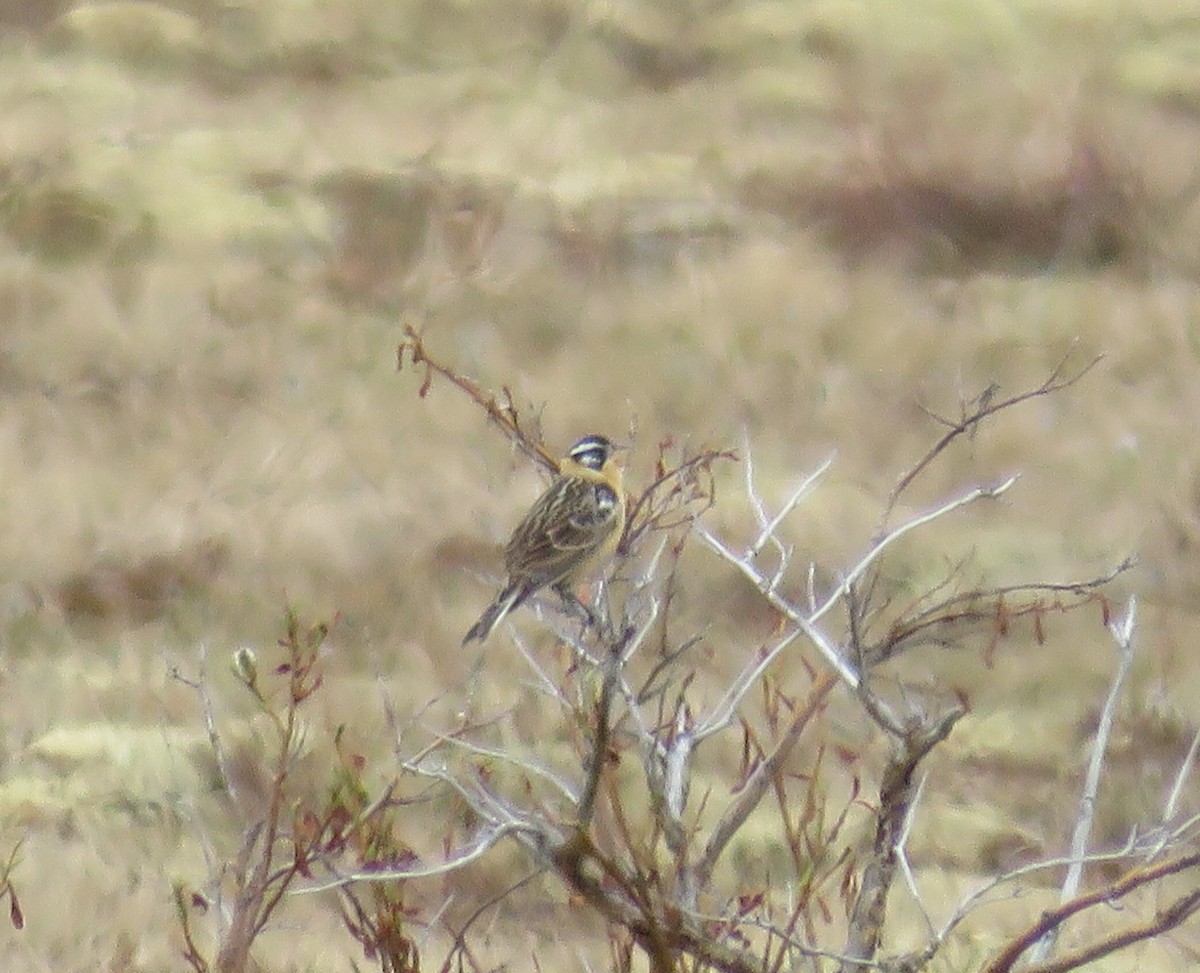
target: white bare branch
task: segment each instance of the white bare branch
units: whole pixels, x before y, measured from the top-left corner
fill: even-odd
[[[963,898],[953,913],[933,938],[924,951],[924,955],[932,957],[958,926],[980,907],[995,900],[988,898],[996,890],[1038,873],[1046,871],[1054,871],[1072,865],[1077,860],[1069,856],[1060,856],[1030,863],[1013,869],[989,879],[973,892]],[[1114,850],[1089,854],[1081,860],[1083,865],[1091,865],[1127,861],[1139,854],[1136,837],[1132,834],[1124,846]],[[1010,893],[1010,897],[1015,898],[1022,894],[1022,889],[1018,888]]]
[[[708,716],[698,723],[694,731],[695,741],[700,742],[730,725],[736,716],[737,710],[745,696],[778,655],[792,643],[800,634],[799,630],[794,630],[777,642],[770,650],[747,665],[733,681]]]
[[[1134,659],[1134,635],[1136,619],[1136,599],[1131,597],[1124,615],[1111,623],[1109,627],[1115,641],[1118,654],[1118,665],[1111,682],[1092,745],[1090,757],[1070,847],[1071,863],[1068,867],[1060,893],[1060,903],[1066,903],[1077,896],[1082,881],[1083,867],[1090,838],[1105,756],[1115,719],[1118,700]],[[1029,952],[1030,962],[1040,962],[1051,955],[1057,942],[1057,928],[1038,941]]]
[[[743,554],[738,554],[703,525],[697,525],[697,533],[717,554],[740,571],[753,583],[775,609],[786,616],[814,645],[846,685],[853,689],[858,689],[860,678],[857,671],[828,637],[817,627],[816,622],[849,592],[850,588],[882,554],[889,547],[906,534],[979,500],[997,498],[1014,485],[1018,478],[1014,475],[992,486],[977,487],[929,512],[918,516],[890,531],[876,542],[850,570],[821,605],[806,614],[777,592],[778,578],[767,578],[755,563],[753,546]],[[829,462],[805,481],[802,490],[828,467]]]
[[[469,754],[508,764],[535,777],[544,780],[552,786],[569,801],[573,803],[578,800],[578,795],[569,783],[547,767],[527,757],[518,757],[511,751],[495,747],[487,747],[455,735],[448,735],[433,731],[441,743]]]
[[[836,454],[831,454],[817,469],[803,479],[780,510],[768,523],[764,524],[758,537],[748,549],[745,555],[751,558],[757,557],[768,540],[776,538],[776,533],[784,520],[811,491],[819,480],[831,467]],[[762,509],[756,504],[757,511]]]
[[[743,447],[742,462],[744,473],[746,495],[751,505],[760,528],[765,529],[770,519],[767,513],[755,480],[753,453],[749,439],[748,431],[743,428]]]
[[[1194,764],[1197,752],[1200,747],[1200,728],[1194,735],[1191,743],[1178,771],[1164,810],[1164,820],[1168,821],[1174,818],[1184,786]]]
[[[895,849],[898,863],[910,892],[926,924],[930,936],[936,935],[934,924],[920,892],[907,853],[907,846],[918,807],[922,798],[927,777],[922,776],[906,815],[902,831]]]
[[[543,694],[561,705],[569,707],[571,705],[557,682],[537,659],[525,640],[515,629],[510,628],[510,636],[519,653],[534,676],[536,681],[536,686]]]
[[[741,571],[759,590],[773,607],[796,625],[799,629],[817,648],[841,679],[851,688],[857,688],[859,681],[858,674],[842,655],[830,639],[813,624],[807,616],[772,589],[770,583],[751,560],[737,555],[703,525],[697,525],[697,533],[717,554]]]
[[[370,882],[393,881],[434,877],[456,871],[477,860],[493,848],[505,837],[524,833],[540,836],[539,830],[521,822],[511,821],[480,832],[472,843],[452,858],[420,867],[376,870],[340,875],[328,881],[295,889],[291,894],[298,895],[312,894],[339,888],[357,882]]]
[[[830,610],[846,592],[886,550],[901,538],[912,531],[929,524],[961,508],[983,499],[992,499],[1000,497],[1016,483],[1020,476],[1014,475],[997,484],[975,488],[933,510],[920,515],[889,531],[875,542],[861,559],[850,570],[822,604],[811,613],[810,620],[815,622]]]
[[[681,703],[678,707],[671,739],[666,748],[665,770],[663,788],[666,809],[674,821],[680,821],[685,808],[690,779],[690,760],[696,741],[695,735],[687,730],[688,719],[686,706]]]

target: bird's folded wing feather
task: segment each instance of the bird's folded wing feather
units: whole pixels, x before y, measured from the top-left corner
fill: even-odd
[[[617,517],[616,496],[606,485],[574,480],[563,480],[543,498],[546,503],[537,505],[515,534],[507,552],[509,574],[526,576],[542,584],[552,583],[568,572],[602,541],[614,527]]]

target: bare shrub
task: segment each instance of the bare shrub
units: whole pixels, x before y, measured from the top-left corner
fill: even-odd
[[[600,586],[587,613],[549,593],[529,605],[563,654],[551,661],[511,625],[505,626],[543,714],[549,711],[559,745],[497,733],[502,718],[468,707],[447,718],[430,706],[415,714],[387,713],[395,733],[396,779],[372,800],[354,758],[344,760],[327,806],[302,810],[284,800],[298,709],[321,684],[316,650],[326,633],[289,620],[275,710],[250,661],[241,659],[242,683],[276,717],[277,758],[267,812],[251,824],[233,870],[235,895],[221,931],[215,967],[223,973],[244,969],[252,942],[291,892],[335,892],[347,930],[386,971],[418,968],[419,949],[411,929],[441,927],[453,942],[442,969],[486,968],[472,948],[475,922],[535,876],[551,876],[604,924],[612,969],[770,971],[785,969],[914,971],[926,969],[999,899],[1014,900],[1033,878],[1063,873],[1058,904],[989,943],[976,969],[1066,971],[1175,928],[1200,908],[1194,885],[1196,820],[1181,813],[1181,794],[1198,744],[1194,742],[1161,809],[1161,823],[1110,849],[1093,847],[1092,821],[1120,694],[1134,657],[1135,603],[1118,615],[1110,608],[1109,585],[1130,561],[1101,576],[992,586],[971,582],[964,563],[950,565],[941,581],[903,599],[888,583],[884,566],[899,540],[1008,493],[1018,477],[964,488],[931,510],[901,517],[900,501],[927,470],[994,416],[1040,397],[1060,394],[1089,371],[1062,363],[1035,388],[1005,397],[993,388],[963,405],[925,455],[897,478],[872,541],[857,559],[826,575],[837,580],[820,591],[814,564],[798,564],[787,521],[832,466],[831,459],[803,478],[776,508],[759,491],[751,455],[660,442],[648,484],[628,498],[630,514],[611,580]],[[887,673],[887,665],[919,648],[980,647],[984,662],[1020,627],[1044,643],[1048,616],[1080,614],[1099,620],[1117,647],[1118,664],[1097,723],[1067,854],[996,869],[948,910],[927,906],[907,851],[933,754],[950,737],[970,701],[947,683],[914,693]],[[778,622],[770,639],[736,646],[740,663],[732,676],[715,683],[701,653],[705,633],[685,631],[674,597],[692,549],[711,554],[750,584]],[[439,380],[467,395],[523,454],[552,471],[552,456],[507,391],[494,396],[432,355],[419,332],[410,329],[400,351],[400,367],[423,369],[422,396]],[[405,890],[437,877],[474,875],[502,843],[518,850],[516,874],[465,916],[445,901],[431,910],[405,908]],[[401,837],[402,794],[421,791],[447,794],[464,812],[436,858],[415,852]],[[715,502],[715,466],[740,460],[757,533],[746,543],[734,543],[707,526],[703,517]],[[914,903],[924,927],[899,950],[894,904],[900,895]],[[1117,903],[1128,907],[1116,918],[1059,942],[1071,920]],[[190,932],[189,901],[181,888],[176,894],[189,962],[197,971],[210,969]],[[849,745],[832,732],[832,709],[854,714],[864,731]],[[435,826],[409,816],[404,833]],[[705,603],[715,622],[724,608],[714,598]],[[800,659],[786,679],[780,673],[787,658]]]

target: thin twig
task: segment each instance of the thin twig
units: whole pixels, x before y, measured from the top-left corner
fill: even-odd
[[[859,675],[841,655],[830,639],[811,622],[810,618],[771,588],[768,581],[753,563],[739,556],[702,525],[697,525],[697,533],[717,554],[741,571],[759,590],[772,606],[796,625],[814,645],[843,682],[852,688],[858,685]]]
[[[800,634],[798,628],[779,639],[769,651],[756,655],[730,683],[722,697],[709,714],[699,721],[694,731],[697,741],[701,741],[724,729],[731,724],[745,696],[774,661]]]
[[[922,775],[907,813],[896,849],[897,860],[906,884],[931,936],[936,934],[932,919],[917,885],[915,876],[907,852],[908,842],[925,787],[926,777]]]
[[[1197,752],[1200,747],[1200,728],[1193,736],[1192,741],[1186,754],[1181,763],[1164,809],[1163,820],[1170,821],[1175,816],[1185,783],[1196,758]]]
[[[959,436],[973,431],[984,419],[1031,399],[1057,392],[1078,382],[1102,360],[1102,356],[1098,356],[1068,378],[1061,377],[1073,350],[1060,360],[1049,376],[1040,386],[996,402],[993,395],[982,395],[974,412],[957,421],[941,419],[950,428],[904,476],[895,485],[884,508],[884,520],[885,524],[901,496],[921,473]]]
[[[478,836],[473,846],[456,857],[422,867],[395,869],[383,869],[342,875],[328,881],[290,890],[293,895],[313,894],[338,888],[357,882],[389,882],[433,877],[457,871],[486,854],[504,837],[522,833],[531,834],[541,838],[541,833],[528,825],[517,822],[506,822]]]
[[[589,826],[595,809],[595,803],[603,770],[609,759],[609,742],[611,731],[611,708],[620,680],[621,658],[624,645],[633,635],[633,631],[626,631],[623,639],[614,639],[608,647],[608,656],[603,671],[603,680],[594,718],[595,728],[590,757],[585,767],[584,785],[577,807],[577,827],[582,830]]]
[[[458,388],[483,409],[488,418],[502,429],[508,438],[525,454],[551,473],[557,473],[558,460],[549,452],[539,438],[522,427],[518,412],[512,400],[512,393],[505,387],[502,403],[494,393],[487,392],[476,382],[459,373],[430,354],[424,343],[424,335],[410,323],[404,326],[404,339],[397,348],[397,371],[406,368],[406,354],[412,367],[424,366],[425,375],[418,393],[423,398],[428,394],[435,373]]]
[[[835,457],[831,455],[815,470],[804,478],[775,516],[768,522],[764,524],[759,535],[747,551],[747,556],[756,557],[769,539],[775,539],[777,531],[783,521],[812,490],[818,481],[831,467]]]
[[[842,581],[810,616],[813,622],[822,616],[844,595],[846,587],[856,582],[881,555],[883,551],[908,533],[941,518],[954,511],[982,499],[995,499],[1007,492],[1019,479],[1019,475],[1014,475],[994,485],[977,487],[924,514],[919,515],[882,535],[844,577]]]
[[[1109,907],[1138,889],[1160,883],[1167,878],[1200,866],[1200,852],[1194,852],[1156,865],[1134,870],[1112,883],[1072,899],[1042,913],[1033,925],[1010,941],[984,969],[982,973],[1009,973],[1022,956],[1069,919],[1095,906]],[[1175,904],[1185,914],[1173,915],[1159,911],[1159,920],[1166,919],[1171,923],[1164,926],[1152,921],[1148,935],[1155,935],[1172,927],[1196,909],[1195,901],[1178,900]],[[1147,937],[1144,926],[1134,939],[1126,939],[1125,935],[1119,934],[1105,941],[1106,952],[1110,953]],[[1031,968],[1039,973],[1078,968],[1067,964],[1065,957],[1061,962]],[[1186,899],[1199,893],[1193,891]]]
[[[811,688],[804,706],[797,712],[769,755],[761,761],[739,791],[735,799],[713,827],[703,852],[694,867],[697,888],[705,888],[719,858],[729,841],[741,827],[749,815],[759,803],[811,720],[820,710],[825,700],[837,681],[833,674],[825,673],[819,676]]]
[[[1124,616],[1110,625],[1118,653],[1118,665],[1113,677],[1093,740],[1089,763],[1071,843],[1072,864],[1068,867],[1060,895],[1060,903],[1066,903],[1076,898],[1082,880],[1083,863],[1091,833],[1105,756],[1115,719],[1117,703],[1134,659],[1134,635],[1136,620],[1136,599],[1131,596]],[[1030,963],[1042,962],[1053,953],[1056,943],[1058,926],[1054,926],[1031,950]]]

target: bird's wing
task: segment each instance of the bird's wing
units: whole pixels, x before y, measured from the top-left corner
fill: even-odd
[[[530,586],[537,587],[559,581],[598,548],[615,527],[618,519],[618,498],[608,486],[566,476],[556,481],[534,506],[514,533],[505,554],[510,577],[527,579]]]

